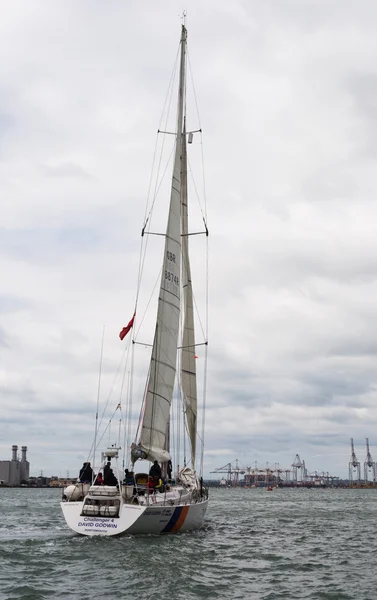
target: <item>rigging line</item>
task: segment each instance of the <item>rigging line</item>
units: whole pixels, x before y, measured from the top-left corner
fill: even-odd
[[[186,455],[186,438],[188,438],[189,442],[189,446],[191,450],[191,455],[188,462],[192,461],[192,455],[193,450],[192,446],[190,433],[188,423],[188,419],[187,415],[191,413],[195,415],[195,419],[197,422],[197,413],[194,413],[191,407],[188,410],[185,404],[185,397],[183,393],[182,398],[182,402],[183,422],[184,446],[184,455]]]
[[[172,397],[171,407],[170,412],[170,425],[171,445],[171,449],[170,453],[173,461],[173,460],[177,461],[176,444],[175,420],[175,408],[174,397]]]
[[[198,203],[200,211],[201,212],[204,223],[206,224],[206,209],[203,210],[200,199],[200,195],[199,195],[196,183],[190,161],[188,158],[189,170],[189,171],[193,185]]]
[[[203,135],[201,135],[201,146],[202,168],[202,180],[204,201],[205,215],[205,219],[207,222],[207,201],[206,186],[204,164],[204,158],[203,139]],[[187,53],[189,69],[188,70],[190,75],[193,92],[195,103],[197,114],[199,125],[199,129],[202,129],[196,92],[190,58],[188,50],[187,49]]]
[[[202,438],[202,445],[200,467],[200,476],[203,477],[203,468],[204,446],[205,422],[206,401],[207,387],[207,379],[208,357],[208,346],[206,346],[205,351],[204,379],[203,382],[203,397],[202,420],[202,430],[201,434]],[[209,272],[208,274],[209,266],[209,251],[208,236],[206,239],[206,307],[206,338],[208,342],[209,312]]]
[[[153,374],[152,389],[151,391],[152,395],[152,401],[151,424],[149,438],[149,450],[152,446],[152,432],[154,424],[155,413],[156,401],[156,394],[158,373],[157,372],[157,363],[159,356],[160,345],[158,335],[159,337],[159,329],[157,321],[155,332],[155,340],[154,347],[152,351],[152,357],[153,355],[153,351],[156,350],[156,359],[153,365],[153,370],[154,370]],[[151,364],[151,372],[152,370],[152,362]],[[149,392],[149,385],[148,387],[148,394]]]
[[[144,234],[145,228],[148,223],[148,229],[147,234],[150,233],[150,229],[152,224],[152,220],[151,218],[156,198],[166,174],[168,167],[170,163],[171,157],[175,147],[173,146],[167,162],[158,188],[154,199],[146,222],[143,230],[143,234],[141,240],[141,245],[139,263],[139,268],[137,288],[136,305],[139,297],[140,289],[141,285],[141,281],[144,269],[147,251],[149,239],[148,240],[149,236],[147,235],[146,239],[144,244],[144,237],[145,238]],[[143,251],[143,243],[145,247]]]
[[[156,193],[156,199],[159,192],[164,179],[168,168],[170,164],[173,153],[175,150],[175,146],[173,146],[171,150],[168,158],[166,162],[165,168],[159,183]]]
[[[162,175],[160,176],[161,167],[163,151],[164,141],[161,151],[161,157],[159,165],[159,170],[156,178],[156,182],[153,202],[151,208],[149,212],[148,219],[151,217],[154,207],[156,201],[160,191],[161,187],[166,175],[167,170],[171,163],[172,155],[176,153],[176,139],[173,145],[167,159],[165,165]],[[164,135],[165,140],[166,135]],[[174,170],[173,175],[174,177]]]
[[[125,434],[127,433],[125,444],[125,453],[126,451],[126,447],[129,451],[131,444],[131,433],[132,411],[132,395],[131,390],[133,374],[132,375],[132,368],[129,374],[128,385],[128,396],[129,400],[128,405],[128,418],[125,424]],[[130,466],[130,456],[127,463],[127,467]],[[126,431],[126,427],[127,425],[127,429]]]
[[[111,446],[110,440],[111,430],[111,423],[118,409],[118,407],[116,407],[111,416],[107,425],[102,434],[100,440],[99,438],[98,445],[99,445],[104,437],[109,427],[109,446]]]
[[[101,346],[100,356],[99,373],[98,383],[97,396],[96,414],[95,421],[95,432],[93,446],[93,466],[95,469],[96,442],[98,431],[98,420],[99,404],[100,396],[101,376],[102,372],[103,350],[104,344],[105,326],[103,326]]]
[[[182,413],[182,424],[183,446],[183,463],[186,467],[186,433],[188,434],[188,430],[187,421],[185,417],[185,402],[184,395],[182,389],[182,364],[180,364],[179,376],[178,397],[178,416],[180,417]],[[182,354],[180,357],[180,363],[182,363]]]
[[[157,152],[157,148],[159,137],[159,133],[164,116],[166,107],[169,99],[169,107],[167,113],[167,117],[170,112],[171,101],[173,92],[173,85],[176,73],[180,47],[178,43],[177,51],[167,90],[161,114],[159,122],[158,133],[157,131],[155,149],[152,164],[151,174],[148,187],[147,200],[144,218],[144,224],[145,226],[146,216],[148,211],[148,207],[153,178],[154,169],[155,163],[155,159]]]
[[[122,355],[115,375],[113,381],[105,406],[102,413],[99,425],[99,427],[101,426],[103,419],[113,391],[115,386],[115,382],[119,374],[120,368],[122,363],[124,359],[125,354],[130,345],[126,345],[122,353]]]
[[[136,339],[139,334],[146,315],[148,311],[149,306],[152,300],[157,285],[161,278],[162,270],[162,265],[159,273],[157,277],[151,293],[148,301],[142,316],[139,327],[136,333],[135,338]]]
[[[177,459],[177,463],[179,464],[180,463],[181,441],[181,427],[180,410],[179,399],[176,395],[175,399],[176,407],[176,423],[177,437],[176,441],[177,453],[176,452]]]
[[[184,401],[184,397],[182,393],[182,390],[180,388],[179,393],[180,409],[180,413],[182,416],[182,423],[183,445],[183,463],[186,468],[187,463],[186,458],[186,441],[187,425],[185,416]]]
[[[144,397],[142,410],[140,414],[139,421],[136,433],[135,440],[137,439],[138,434],[140,430],[140,425],[143,420],[143,416],[145,411],[145,404],[148,391],[149,387],[150,373],[150,368],[148,374],[146,381],[146,385],[143,398]],[[156,365],[161,362],[161,355],[162,349],[160,344],[159,346],[159,356],[155,360]],[[166,383],[166,380],[162,376],[160,372],[160,377],[163,382]],[[153,402],[157,401],[156,400],[156,395],[157,394],[153,393]],[[171,368],[175,368],[174,365],[167,363]],[[167,357],[166,353],[164,352],[165,356]],[[152,419],[153,421],[153,414]],[[171,401],[170,404],[171,406]],[[153,413],[153,408],[152,411]]]
[[[145,225],[150,221],[156,200],[160,190],[163,182],[168,168],[171,163],[172,156],[175,151],[175,144],[174,144],[167,159],[164,170],[160,179],[156,179],[156,184],[153,201],[150,209],[148,215]],[[162,155],[163,147],[161,150],[161,159],[159,165],[159,169],[158,174],[159,176],[162,159]],[[149,232],[151,223],[149,223]]]
[[[122,397],[123,393],[125,376],[127,368],[128,361],[131,348],[131,344],[126,345],[127,353],[124,369],[121,386],[119,397],[119,403],[121,406]]]
[[[141,281],[144,262],[143,258],[144,238],[142,235],[141,238],[139,256],[139,264],[137,280],[137,285],[135,303],[135,313],[137,306],[139,297]]]
[[[123,434],[123,441],[122,450],[123,448],[122,457],[122,466],[123,470],[125,469],[126,459],[126,452],[128,448],[127,441],[127,429],[130,418],[131,418],[130,413],[130,394],[129,385],[130,373],[128,372],[127,390],[126,395],[126,407],[125,414],[123,422],[124,429]]]
[[[147,194],[147,198],[145,208],[144,218],[143,223],[144,223],[143,227],[145,227],[147,220],[148,209],[149,203],[150,195],[152,184],[156,158],[159,136],[157,132],[156,137],[156,139],[154,149],[151,171],[148,188]]]
[[[159,175],[161,166],[164,147],[166,138],[166,134],[163,134],[162,143],[157,171],[156,176],[155,183],[155,187],[153,195],[153,199],[150,212],[152,211],[161,183],[158,187]],[[166,117],[164,126],[164,130],[168,129],[167,125],[170,112],[174,88],[173,87],[173,75],[175,77],[176,72],[177,68],[179,49],[178,47],[178,51],[175,62],[173,73],[171,79],[171,83],[170,90],[168,90],[168,95],[170,93],[169,102],[168,107],[166,113]],[[159,131],[161,128],[163,118],[162,114],[159,126]]]
[[[121,414],[122,416],[122,408],[121,404],[122,400],[124,385],[127,369],[129,354],[131,346],[131,343],[128,347],[128,351],[125,363],[122,380],[119,398],[119,402]],[[123,462],[123,467],[124,469],[125,459],[126,436],[126,423],[124,426],[124,434],[123,451],[122,456],[123,454],[122,464]],[[127,394],[126,398],[126,402],[125,421],[127,420],[128,414],[129,401],[129,397]],[[120,445],[120,441],[119,439],[119,443]]]
[[[197,114],[200,132],[201,134],[201,151],[202,173],[202,181],[203,189],[204,205],[205,225],[207,221],[207,202],[206,185],[204,163],[205,163],[204,158],[204,150],[202,129],[197,98],[192,69],[189,54],[187,49],[187,55],[189,68],[188,70],[190,75],[193,92]]]
[[[194,303],[196,316],[198,320],[201,330],[203,337],[206,343],[208,341],[202,322],[199,310],[194,293],[192,293],[193,303]],[[195,346],[201,345],[203,344],[195,344]]]
[[[151,422],[152,426],[155,421],[156,405],[160,408],[166,408],[161,404],[161,400],[158,396],[155,390],[156,388],[157,364],[161,363],[161,353],[164,352],[161,346],[157,341],[158,335],[158,328],[156,325],[156,356],[154,370],[155,380],[153,384],[153,391],[151,391],[153,398],[152,409]],[[163,398],[164,402],[169,404],[169,413],[172,403],[173,399],[169,402],[168,398]],[[152,447],[152,427],[150,429],[150,447]],[[166,380],[163,378],[161,373],[159,373],[159,378],[166,384],[167,384]],[[148,381],[148,387],[147,394],[149,393],[149,389],[150,375]],[[169,365],[175,369],[175,365]]]
[[[202,168],[202,181],[203,189],[204,203],[205,219],[206,229],[207,227],[207,203],[206,182],[205,178],[204,159],[204,151],[203,140],[203,136],[201,133],[201,148]]]
[[[141,430],[141,425],[143,421],[145,411],[145,407],[146,399],[148,391],[150,374],[150,365],[148,371],[148,372],[146,380],[144,387],[143,400],[138,422],[137,428],[135,436],[135,443],[138,438],[139,434]]]
[[[131,363],[131,368],[129,386],[130,396],[129,403],[130,407],[129,412],[129,417],[127,433],[127,439],[129,448],[131,445],[131,424],[132,410],[134,391],[134,372],[135,350],[135,346],[136,345],[132,344]],[[131,462],[131,455],[129,458],[129,462]]]
[[[207,236],[206,239],[206,315],[205,313],[206,321],[206,328],[205,332],[206,340],[208,343],[209,325],[209,241]]]
[[[186,285],[190,284],[191,288],[192,297],[195,309],[195,313],[199,322],[203,337],[207,342],[208,338],[204,332],[204,328],[201,319],[200,314],[196,300],[196,297],[193,290],[192,281],[192,277],[189,281],[187,278],[187,283]],[[187,255],[182,261],[182,268],[183,268],[187,271],[190,264],[188,253]],[[206,274],[206,281],[208,278],[208,269],[207,267]],[[208,242],[207,244],[207,248],[206,253],[208,250]],[[183,341],[180,345],[182,346]],[[190,266],[190,270],[191,272],[191,268]],[[206,287],[206,291],[207,293],[207,289]],[[198,345],[200,344],[196,344],[194,345]],[[206,239],[208,240],[207,236]]]
[[[190,76],[193,92],[198,121],[199,125],[199,129],[201,129],[201,122],[198,105],[196,91],[193,76],[193,72],[190,59],[188,48],[186,48],[187,59],[188,65],[189,66],[188,71]]]
[[[166,105],[168,99],[169,93],[170,91],[170,97],[169,106],[170,108],[171,97],[174,90],[173,84],[177,70],[178,59],[180,51],[180,41],[178,44],[177,51],[173,67],[171,74],[167,92],[166,94],[165,101],[163,107],[159,124],[159,129],[160,129],[162,122]]]
[[[161,344],[159,344],[158,353],[159,351],[158,358],[157,355],[155,361],[156,365],[162,364],[173,370],[174,370],[176,374],[178,370],[176,364],[175,364],[170,361],[166,351],[162,349]],[[159,376],[162,382],[166,384],[167,384],[167,382],[160,372]],[[171,333],[170,329],[166,328],[166,332]],[[163,355],[164,360],[160,360],[162,355]]]
[[[204,441],[205,423],[206,401],[207,376],[208,349],[208,345],[205,351],[205,366],[204,370],[203,393],[203,399],[202,420],[201,435],[202,441],[202,445],[200,465],[200,476],[203,477],[203,468],[204,446]]]
[[[184,331],[185,314],[183,313],[186,311],[180,310],[180,346],[177,356],[177,389],[178,393],[176,393],[174,405],[176,406],[175,414],[175,418],[177,422],[176,455],[176,462],[179,463],[180,461],[180,436],[181,420],[180,418],[181,414],[180,397],[182,393],[182,351]],[[183,272],[185,268],[183,257],[183,252],[181,251],[182,262],[181,263],[181,278],[183,281]]]
[[[155,203],[158,194],[165,176],[173,152],[175,149],[175,156],[177,153],[177,139],[168,159],[161,179],[159,183],[159,176],[161,168],[162,158],[166,135],[163,135],[163,139],[156,177],[156,183],[154,192],[154,196],[151,208],[148,219],[150,232],[151,222],[149,218],[151,216]],[[139,294],[142,273],[144,269],[145,262],[148,242],[148,237],[145,245],[145,249],[140,270],[140,276],[138,284],[139,289],[137,294]],[[173,90],[173,86],[171,86],[171,91],[169,101],[168,109],[166,113],[165,130],[167,129],[167,125],[170,109],[172,98]],[[152,408],[152,422],[154,418],[154,402]],[[177,60],[176,59],[174,72],[176,70]],[[182,47],[180,42],[179,49]],[[161,127],[162,118],[159,126]]]
[[[114,387],[116,378],[117,378],[120,368],[122,362],[124,357],[125,352],[127,348],[126,346],[123,351],[121,359],[115,376],[113,382],[112,387],[109,394],[105,407],[102,413],[101,418],[98,424],[97,429],[97,433],[100,428],[102,424],[104,415],[110,399],[112,391]],[[94,449],[94,439],[90,450],[89,455],[89,457]],[[98,442],[97,446],[98,446],[100,442]]]
[[[165,136],[163,136],[163,141],[160,153],[159,163],[156,174],[155,190],[154,192],[153,199],[149,213],[147,217],[150,194],[153,178],[153,174],[158,143],[159,135],[157,132],[154,156],[152,165],[152,169],[150,178],[146,205],[144,217],[144,222],[143,231],[149,222],[149,229],[151,225],[150,219],[156,199],[157,195],[163,181],[161,181],[156,193],[157,184],[158,184],[163,152]],[[165,130],[170,112],[173,90],[173,82],[176,74],[180,43],[178,49],[165,100],[160,120],[159,127],[160,130],[167,102],[169,96],[169,103],[166,115]],[[144,267],[148,243],[148,238],[145,243],[144,256],[143,255],[143,235],[142,237],[139,262],[139,270],[137,283],[136,306],[139,295],[142,275]],[[170,159],[170,154],[169,159],[164,171],[163,178],[164,178]],[[169,95],[169,90],[170,92],[170,98]]]
[[[127,427],[128,419],[127,421],[128,409],[128,403],[127,401],[127,406],[125,420],[124,427],[123,446],[122,461],[122,465],[123,469],[125,468],[125,464],[126,446],[126,441]]]
[[[118,432],[117,445],[119,448],[120,444],[120,438],[121,430],[122,418],[121,419],[120,417],[118,427]],[[122,416],[122,414],[121,413],[121,418]]]

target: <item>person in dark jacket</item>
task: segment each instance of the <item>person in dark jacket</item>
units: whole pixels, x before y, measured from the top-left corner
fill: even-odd
[[[111,466],[111,462],[109,461],[104,468],[104,485],[110,486],[114,486],[118,485],[118,481],[112,470]]]
[[[108,479],[110,471],[112,471],[111,467],[111,463],[109,460],[104,467],[103,472],[104,484],[107,485],[106,482],[107,478]]]
[[[84,462],[79,474],[79,476],[80,482],[85,483],[92,483],[93,477],[93,471],[91,467],[90,462]]]
[[[126,469],[125,472],[125,478],[123,483],[126,485],[135,485],[134,471],[128,471],[128,469]]]
[[[154,460],[154,462],[150,469],[149,474],[150,477],[155,478],[157,477],[158,479],[162,478],[162,473],[161,468],[157,460]]]

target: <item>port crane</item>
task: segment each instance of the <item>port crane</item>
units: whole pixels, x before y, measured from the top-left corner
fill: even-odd
[[[230,486],[234,487],[238,486],[239,482],[239,476],[245,474],[246,468],[241,466],[237,458],[236,460],[231,463],[228,463],[222,467],[218,468],[210,473],[221,473],[226,474],[226,484]]]
[[[364,463],[364,477],[365,483],[368,483],[368,475],[370,469],[372,473],[373,483],[376,483],[376,463],[372,458],[370,451],[369,444],[369,438],[366,438],[366,457]]]
[[[353,438],[351,438],[351,459],[349,463],[349,481],[351,484],[354,480],[354,470],[356,469],[357,478],[356,481],[360,483],[361,476],[360,463],[357,458],[355,453],[354,444]]]

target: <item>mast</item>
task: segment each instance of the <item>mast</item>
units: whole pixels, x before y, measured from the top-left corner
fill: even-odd
[[[181,159],[181,153],[183,134],[183,121],[185,108],[186,88],[186,55],[187,33],[187,29],[183,23],[182,27],[180,45],[181,43],[180,68],[179,84],[178,103],[177,126],[177,149],[180,148],[179,156]]]
[[[167,446],[168,439],[168,426],[170,419],[170,410],[176,372],[177,352],[180,314],[181,262],[181,169],[183,126],[183,118],[185,106],[185,82],[186,50],[187,30],[182,24],[179,85],[176,144],[169,211],[165,240],[165,244],[155,332],[152,350],[147,391],[144,403],[144,410],[140,436],[139,447],[133,449],[132,456],[133,461],[140,458],[165,462],[171,459]]]

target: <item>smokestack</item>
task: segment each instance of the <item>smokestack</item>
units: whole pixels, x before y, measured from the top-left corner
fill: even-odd
[[[22,455],[21,460],[21,462],[25,462],[27,461],[27,457],[26,455],[27,451],[27,447],[26,446],[22,446],[21,451]]]
[[[12,461],[16,461],[17,459],[17,455],[18,447],[17,445],[13,445],[12,448]]]

